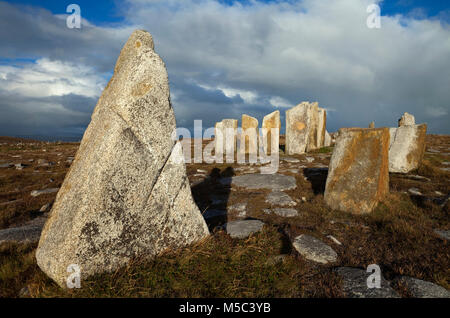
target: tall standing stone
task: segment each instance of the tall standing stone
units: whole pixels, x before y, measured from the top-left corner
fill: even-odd
[[[419,125],[404,125],[397,128],[390,128],[389,166],[389,172],[407,173],[418,168],[423,158],[425,150],[425,143],[427,128],[427,124],[423,124]]]
[[[332,139],[328,131],[325,131],[324,146],[324,147],[328,147],[331,146],[332,140]]]
[[[340,210],[357,214],[362,214],[371,212],[375,207],[385,196],[389,191],[388,154],[390,134],[388,128],[367,129],[355,128],[345,128],[339,130],[339,135],[331,158],[324,197],[327,204],[333,209]]]
[[[373,120],[371,123],[370,121],[369,128],[375,128],[375,123]]]
[[[79,267],[81,279],[100,273],[113,271],[126,264],[135,256],[153,257],[166,249],[184,246],[206,237],[209,232],[201,213],[193,200],[184,164],[181,144],[172,140],[171,135],[176,127],[175,117],[170,101],[169,83],[164,63],[155,52],[152,37],[148,32],[138,30],[132,34],[123,48],[117,61],[112,78],[100,97],[73,163],[62,185],[42,233],[36,255],[38,266],[62,287],[66,287],[69,266],[74,264]]]
[[[402,116],[398,121],[398,127],[404,126],[407,125],[415,125],[415,118],[413,115],[406,112],[402,115]]]
[[[322,108],[318,107],[318,120],[317,139],[317,143],[315,147],[320,148],[324,147],[325,142],[326,128],[326,110]]]
[[[256,118],[243,114],[242,116],[242,120],[241,124],[242,126],[240,150],[242,153],[249,154],[257,154],[258,146],[258,121]]]
[[[215,146],[216,154],[224,154],[227,156],[234,158],[234,153],[237,148],[237,133],[238,121],[234,119],[224,119],[220,122],[216,123],[215,130]]]
[[[302,103],[286,111],[286,153],[289,155],[298,154],[302,154],[310,150],[317,149],[318,127],[319,129],[318,117],[318,103],[301,102]]]
[[[272,154],[272,145],[279,146],[279,133],[281,126],[280,116],[280,112],[278,110],[266,115],[263,119],[262,128],[263,140],[264,150],[267,155]],[[272,129],[278,130],[277,136],[272,136]],[[278,148],[276,148],[275,151],[278,151]]]

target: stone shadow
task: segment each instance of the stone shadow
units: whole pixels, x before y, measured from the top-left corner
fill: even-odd
[[[308,179],[307,180],[311,183],[313,191],[315,195],[322,194],[325,192],[325,187],[328,174],[328,168],[305,168],[303,171],[304,176]]]

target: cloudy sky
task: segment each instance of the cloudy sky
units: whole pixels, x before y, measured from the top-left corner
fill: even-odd
[[[377,126],[396,126],[398,118],[406,111],[415,114],[417,122],[426,122],[431,133],[450,133],[450,6],[447,1],[405,0],[293,0],[279,1],[158,0],[95,1],[87,0],[55,1],[47,0],[0,1],[0,135],[81,136],[90,120],[90,116],[100,94],[111,76],[114,65],[121,48],[134,29],[146,29],[153,35],[156,50],[164,60],[168,69],[172,100],[179,127],[192,128],[194,119],[202,119],[205,128],[224,118],[240,118],[243,113],[257,117],[261,122],[264,115],[278,109],[281,113],[283,123],[285,110],[303,101],[315,101],[328,110],[328,131],[334,131],[341,127],[366,127],[373,119]],[[74,2],[81,7],[82,22],[81,29],[69,29],[66,24],[66,7]],[[367,28],[368,6],[376,2],[381,8],[381,28]]]

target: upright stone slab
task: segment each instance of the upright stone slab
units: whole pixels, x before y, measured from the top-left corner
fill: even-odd
[[[339,134],[330,162],[324,198],[326,203],[333,209],[359,214],[368,213],[372,211],[375,207],[385,196],[389,191],[388,155],[389,143],[389,128],[366,129],[358,128],[345,128],[339,130]]]
[[[402,115],[402,116],[398,121],[398,127],[404,126],[407,125],[415,125],[415,118],[413,115],[406,112]]]
[[[309,150],[316,149],[317,147],[318,116],[318,103],[301,102],[302,103],[286,111],[286,153],[289,155],[298,154],[302,154]]]
[[[319,107],[318,110],[318,122],[317,139],[317,143],[315,147],[320,148],[324,147],[325,142],[326,126],[326,110]]]
[[[427,124],[423,124],[419,125],[404,125],[397,128],[390,128],[390,135],[389,160],[389,172],[407,173],[418,168],[423,158],[425,150],[425,143],[427,128]]]
[[[221,158],[223,159],[224,148],[225,142],[224,144],[225,133],[222,122],[217,122],[215,125],[215,139],[214,137],[215,152],[216,158]]]
[[[73,163],[58,194],[42,233],[36,255],[38,266],[62,287],[66,287],[69,265],[75,264],[79,267],[81,279],[100,273],[111,272],[126,264],[135,256],[153,257],[168,248],[181,247],[202,239],[210,233],[198,208],[193,200],[184,164],[181,144],[172,140],[171,135],[176,126],[174,114],[170,101],[168,76],[163,61],[155,52],[151,35],[145,31],[134,31],[124,46],[116,64],[113,76],[100,97]]]
[[[370,121],[369,128],[375,128],[375,123],[373,120],[371,123]]]
[[[237,133],[238,121],[234,119],[224,119],[220,122],[216,123],[215,130],[215,148],[216,154],[224,154],[230,156],[234,159],[234,153],[237,149]]]
[[[327,147],[331,146],[332,140],[331,135],[327,132],[329,131],[325,131],[324,147]]]
[[[267,115],[263,118],[262,128],[263,140],[264,150],[266,154],[271,154],[272,150],[272,144],[279,145],[279,133],[281,126],[280,113],[277,109],[277,111],[271,113]],[[274,128],[278,130],[278,136],[272,136],[272,131],[270,131]],[[278,151],[278,147],[273,150]],[[277,138],[277,140],[273,140],[273,138]]]
[[[242,117],[242,124],[241,122],[242,128],[241,137],[240,150],[242,153],[249,154],[257,154],[258,144],[258,120],[255,118],[244,114]]]

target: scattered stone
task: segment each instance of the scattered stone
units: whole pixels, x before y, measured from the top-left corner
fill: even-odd
[[[240,239],[247,238],[250,234],[258,232],[263,228],[264,224],[262,221],[256,220],[239,220],[237,221],[233,221],[226,223],[224,227],[225,227],[227,234],[229,234],[232,238],[236,238]]]
[[[15,200],[6,202],[0,203],[0,206],[4,206],[16,203],[23,201],[22,199],[19,199]]]
[[[419,189],[415,188],[411,188],[407,190],[409,191],[408,192],[413,195],[420,196],[422,196],[422,194]]]
[[[230,184],[250,190],[259,189],[266,189],[282,191],[294,189],[296,188],[296,182],[295,177],[278,174],[245,174],[247,175],[236,176],[229,178],[223,178],[219,181],[225,185],[230,185]]]
[[[17,242],[15,243],[35,242],[39,241],[42,229],[46,220],[45,218],[38,218],[20,227],[9,228],[0,230],[0,244],[6,242]]]
[[[398,121],[398,127],[404,126],[407,125],[415,125],[415,118],[413,115],[406,112],[402,115],[402,116]]]
[[[305,159],[308,163],[312,163],[315,159],[312,157],[305,157]]]
[[[435,195],[436,194],[440,196],[443,196],[444,194],[439,191],[435,191]]]
[[[304,257],[309,260],[323,264],[337,261],[337,253],[329,246],[324,243],[320,240],[314,237],[308,235],[302,234],[294,239],[293,244],[294,248]]]
[[[287,157],[283,158],[284,161],[290,163],[299,163],[300,161],[299,159],[290,157]]]
[[[283,192],[279,191],[273,191],[266,197],[266,202],[272,205],[281,206],[295,206],[296,202],[287,194]]]
[[[415,180],[422,181],[426,181],[430,182],[431,180],[428,178],[422,176],[416,175],[405,175],[405,178]]]
[[[8,163],[4,164],[0,164],[0,168],[9,168],[15,166],[11,163]]]
[[[342,243],[334,237],[332,235],[328,235],[327,238],[328,238],[338,245],[342,245]]]
[[[205,170],[201,169],[197,169],[197,172],[202,174],[206,174],[208,172]]]
[[[450,298],[450,292],[444,288],[434,283],[406,276],[401,276],[394,281],[406,287],[408,292],[412,297],[417,298]]]
[[[51,203],[48,203],[44,205],[40,208],[40,212],[45,213],[49,211],[50,211],[51,205]]]
[[[229,211],[233,211],[238,212],[238,217],[242,217],[241,218],[246,216],[247,203],[237,203],[237,204],[230,206],[229,206],[227,210]]]
[[[326,203],[333,209],[359,214],[368,213],[372,211],[375,207],[385,196],[389,191],[388,155],[389,139],[389,128],[364,129],[356,128],[339,129],[339,134],[330,163],[327,179],[324,198]]]
[[[43,194],[46,194],[58,192],[61,189],[59,188],[47,188],[49,189],[38,190],[34,190],[31,192],[31,196],[36,197]]]
[[[282,217],[293,217],[298,216],[298,211],[294,209],[290,208],[275,208],[271,209],[263,209],[263,212],[267,214],[271,214],[274,213]]]
[[[381,274],[381,288],[368,288],[367,284],[367,280],[372,273],[367,272],[361,269],[348,267],[340,267],[335,269],[338,275],[340,275],[343,279],[343,291],[348,298],[400,298],[399,294],[394,290],[390,286],[389,281],[388,283]]]
[[[278,110],[267,115],[263,118],[262,129],[263,144],[263,148],[267,156],[272,153],[272,147],[277,153],[279,150],[279,132],[281,128],[280,113]],[[272,129],[277,129],[277,136],[272,136]]]
[[[434,230],[435,233],[442,238],[446,240],[450,241],[450,230],[439,230],[438,229]]]
[[[390,128],[389,164],[389,172],[407,173],[418,168],[423,158],[425,147],[425,142],[427,127],[426,123],[421,125],[408,125],[397,128]]]
[[[301,197],[302,202],[305,202],[303,203],[307,202],[307,201],[306,197]]]
[[[186,171],[181,143],[172,141],[171,134],[176,128],[174,112],[170,102],[168,75],[163,61],[155,52],[151,35],[147,31],[137,30],[131,35],[121,52],[114,70],[114,74],[103,92],[91,117],[91,121],[85,133],[70,171],[66,176],[43,231],[36,254],[38,266],[62,287],[66,288],[67,268],[68,264],[77,264],[82,270],[82,280],[93,275],[113,271],[129,263],[131,259],[141,256],[152,258],[164,250],[188,245],[209,235],[208,227],[192,197]]]

